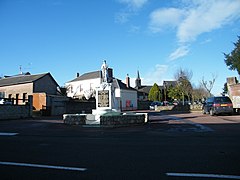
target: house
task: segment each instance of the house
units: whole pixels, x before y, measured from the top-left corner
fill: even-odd
[[[58,95],[58,88],[59,86],[50,73],[47,73],[31,75],[30,73],[24,73],[26,74],[21,74],[13,76],[4,76],[6,77],[0,79],[0,90],[2,98],[14,99],[14,103],[17,104],[23,104],[27,101],[28,95],[33,95],[33,103],[34,109],[39,110],[43,108],[43,106],[48,106],[47,97],[49,95]]]
[[[114,78],[112,83],[114,88],[115,88],[115,95],[117,98],[119,106],[118,109],[125,110],[134,110],[138,109],[137,91],[136,89],[135,89],[130,86],[130,79],[128,75],[127,75],[126,79],[126,83],[123,83],[121,80]]]
[[[84,75],[79,76],[79,73],[77,73],[77,77],[74,79],[66,83],[65,84],[67,96],[72,98],[75,99],[81,99],[84,97],[88,99],[87,95],[88,96],[94,96],[96,88],[97,87],[100,85],[102,80],[101,75],[101,71],[99,70],[100,71],[95,71],[82,74]],[[111,78],[113,78],[112,74],[112,69],[110,68],[108,68],[108,73]]]
[[[96,71],[92,72],[86,73],[80,76],[79,77],[79,73],[77,73],[77,77],[74,79],[66,83],[65,84],[67,96],[72,98],[75,99],[81,99],[84,97],[84,93],[88,92],[86,91],[93,92],[96,88],[96,87],[100,85],[100,71]]]
[[[227,89],[228,95],[232,102],[234,110],[236,113],[240,114],[240,84],[237,79],[236,77],[228,77],[227,80]]]
[[[97,71],[96,71],[85,73],[81,75],[80,77],[78,73],[76,78],[66,83],[65,86],[67,90],[67,96],[76,99],[82,99],[84,96],[87,100],[91,97],[95,97],[95,92],[97,87],[99,87],[102,82],[102,75],[101,70]],[[130,87],[130,80],[128,76],[126,78],[126,84],[124,83],[120,80],[114,77],[113,76],[113,71],[112,67],[107,69],[108,73],[108,78],[112,84],[115,90],[115,93],[117,97],[118,101],[117,103],[120,109],[124,110],[137,109],[137,92],[135,88]]]

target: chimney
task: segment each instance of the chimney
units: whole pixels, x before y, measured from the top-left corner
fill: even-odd
[[[230,85],[237,84],[237,78],[235,77],[228,77],[227,80],[227,84]]]
[[[108,81],[110,84],[113,80],[113,69],[111,68],[109,68],[107,69],[108,73]]]
[[[126,82],[126,87],[129,88],[130,88],[130,79],[128,74],[127,73]]]

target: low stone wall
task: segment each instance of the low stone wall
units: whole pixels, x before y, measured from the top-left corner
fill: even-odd
[[[203,106],[202,104],[196,104],[194,105],[190,105],[190,108],[191,110],[200,111],[202,110]]]
[[[15,119],[19,119],[28,118],[32,116],[31,110],[29,105],[0,105],[0,120]]]
[[[86,114],[64,114],[63,116],[63,120],[64,124],[75,125],[85,125],[86,123]]]
[[[100,119],[100,125],[107,126],[118,126],[116,127],[123,126],[127,126],[131,125],[144,124],[145,122],[145,116],[146,115],[142,114],[134,115],[125,115],[109,116],[101,116]]]
[[[156,108],[155,106],[155,111],[172,111],[174,107],[175,106],[157,106]]]
[[[144,114],[133,114],[115,115],[106,115],[100,116],[100,126],[105,127],[116,127],[134,125],[143,124],[147,122],[148,120],[148,114],[146,113],[142,113]],[[63,120],[64,124],[75,125],[86,125],[87,118],[87,114],[64,114],[63,116]],[[96,125],[95,123],[94,125]]]
[[[1,104],[0,107],[0,120],[17,119],[29,118],[32,117],[33,108],[32,103],[33,103],[33,99],[31,95],[28,96],[28,101],[25,105],[7,104]]]
[[[175,105],[167,106],[156,106],[158,107],[154,110],[159,111],[172,111],[176,112],[176,111],[180,112],[184,112],[197,111],[201,111],[202,107],[202,105],[198,105],[200,104],[196,105],[181,105],[173,106]]]

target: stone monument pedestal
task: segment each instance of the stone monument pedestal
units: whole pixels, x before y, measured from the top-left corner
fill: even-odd
[[[96,109],[93,109],[92,112],[92,116],[87,117],[87,124],[100,124],[100,116],[101,116],[105,114],[120,115],[121,113],[120,109],[119,108],[119,103],[115,96],[114,88],[112,85],[112,83],[103,82],[96,90]]]

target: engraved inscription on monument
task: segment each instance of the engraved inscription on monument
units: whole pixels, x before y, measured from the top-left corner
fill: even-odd
[[[98,91],[98,107],[109,107],[109,91],[107,90],[102,90]]]

